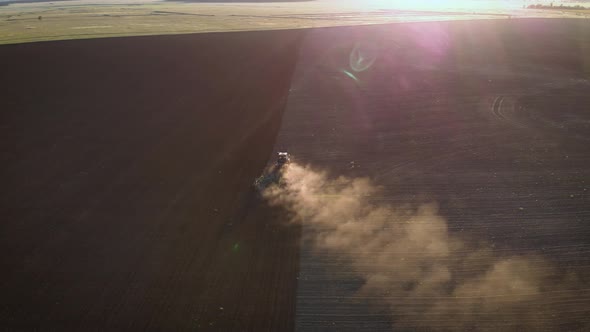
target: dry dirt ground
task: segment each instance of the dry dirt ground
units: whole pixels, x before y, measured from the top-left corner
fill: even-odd
[[[338,190],[328,192],[324,209],[315,213],[307,202],[291,202],[309,208],[303,219],[303,239],[298,289],[297,330],[370,331],[397,329],[505,330],[546,328],[552,330],[588,329],[590,222],[590,150],[590,23],[582,21],[524,19],[508,21],[441,22],[314,30],[305,36],[276,148],[291,151],[299,164],[328,172],[329,177],[369,178],[380,190],[365,199],[338,196]],[[421,204],[436,203],[442,221],[435,224],[445,230],[440,235],[428,226],[420,229],[419,243],[395,232],[395,218],[374,235],[392,234],[379,245],[361,237],[373,221],[366,211],[334,221],[329,209],[340,210],[338,199],[399,211],[415,214]],[[460,286],[476,279],[515,257],[526,257],[522,266],[543,261],[543,268],[529,268],[539,274],[529,277],[520,272],[505,272],[506,278],[520,276],[524,284],[536,286],[521,292],[513,279],[486,285],[498,291],[483,297],[480,289],[457,296]],[[460,237],[465,248],[436,258],[426,257],[426,244],[438,234],[445,245]],[[432,268],[441,266],[452,276],[441,284],[448,289],[421,293],[417,290]],[[576,275],[578,282],[551,281],[564,287],[557,291],[536,279],[548,266],[561,271],[554,276]],[[448,314],[431,311],[440,300],[471,297],[482,301],[469,307],[447,304]],[[528,304],[517,307],[510,294],[503,294],[502,285],[515,287],[511,294],[526,293]],[[389,284],[366,290],[368,284],[380,278],[390,280]],[[458,257],[470,251],[486,257],[468,260]],[[452,309],[463,310],[462,316],[452,315]],[[515,305],[514,309],[502,312],[509,302]],[[542,313],[542,317],[531,317],[532,310]],[[505,303],[492,300],[504,296]]]
[[[69,41],[2,46],[0,58],[5,67],[0,82],[2,181],[0,213],[0,294],[0,329],[17,331],[48,330],[90,331],[95,330],[196,330],[207,328],[226,330],[290,330],[293,323],[298,228],[277,227],[276,219],[251,191],[251,184],[261,172],[269,158],[279,126],[297,56],[302,31],[230,33]]]
[[[424,23],[277,32],[229,33],[52,42],[1,46],[0,59],[6,65],[0,80],[2,183],[0,206],[1,326],[9,330],[335,330],[433,330],[441,327],[498,330],[536,328],[571,330],[588,328],[589,173],[588,168],[590,69],[590,28],[585,20],[530,20]],[[298,213],[288,204],[270,207],[250,186],[275,151],[286,149],[293,154],[297,165],[310,165],[334,176],[369,177],[381,190],[362,199],[389,212],[401,208],[411,212],[423,203],[436,203],[439,232],[418,228],[420,242],[389,236],[383,250],[321,244],[317,235],[327,232],[307,222],[315,219],[331,233],[340,220],[304,211],[311,219],[287,224]],[[442,288],[415,295],[423,281],[413,275],[400,281],[392,271],[416,270],[417,275],[448,269]],[[456,256],[424,256],[424,243],[460,237],[465,245]],[[432,303],[448,304],[448,318],[432,310]],[[398,242],[411,247],[395,253],[387,245]],[[382,224],[382,234],[395,234],[396,225]],[[327,208],[345,194],[324,198]],[[527,289],[515,299],[506,291]],[[555,265],[549,277],[538,275]],[[452,301],[473,298],[474,304]],[[388,281],[367,289],[376,280]],[[372,254],[383,258],[373,263]]]

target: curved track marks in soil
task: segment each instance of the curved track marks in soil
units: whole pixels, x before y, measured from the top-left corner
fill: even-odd
[[[587,97],[590,93],[590,85],[587,81],[573,78],[565,82],[553,82],[553,78],[549,76],[544,79],[549,82],[527,90],[519,91],[511,91],[511,95],[496,95],[488,109],[497,120],[517,129],[527,129],[540,134],[557,134],[554,136],[564,136],[580,140],[590,140],[590,116],[586,110],[586,106],[590,101]]]

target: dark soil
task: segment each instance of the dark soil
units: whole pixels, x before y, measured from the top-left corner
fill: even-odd
[[[452,235],[464,234],[491,245],[498,255],[539,254],[588,285],[590,237],[588,101],[590,73],[590,26],[587,20],[494,20],[490,21],[402,24],[310,30],[122,38],[36,43],[0,47],[1,130],[0,253],[0,327],[9,330],[184,330],[287,331],[296,327],[303,330],[390,330],[393,321],[388,307],[372,307],[353,298],[361,282],[336,255],[326,257],[300,245],[301,227],[287,224],[284,211],[268,207],[251,187],[275,151],[288,150],[298,163],[309,164],[335,175],[368,176],[384,189],[374,200],[392,206],[436,201]],[[557,304],[563,330],[587,328],[590,294],[586,287],[572,296],[546,297],[547,303]]]
[[[0,58],[5,67],[0,78],[1,141],[0,252],[1,278],[0,330],[26,330],[153,330],[168,331],[213,329],[270,331],[289,330],[293,327],[299,229],[277,224],[281,221],[252,191],[251,185],[271,158],[303,31],[228,33],[67,41],[1,46]]]
[[[590,108],[590,20],[523,19],[519,20],[444,22],[318,29],[309,33],[304,41],[277,144],[278,149],[290,151],[298,162],[329,172],[332,176],[367,177],[383,189],[372,201],[396,208],[436,202],[451,234],[482,243],[498,256],[540,255],[566,273],[576,274],[584,286],[590,282],[590,168]],[[391,329],[392,310],[359,300],[356,292],[365,282],[346,262],[350,257],[333,252],[318,252],[303,244],[298,293],[297,325],[300,330],[370,331]],[[563,295],[547,294],[539,304],[551,309],[561,330],[586,329],[589,325],[590,292],[586,289]],[[498,322],[499,329],[520,324],[516,315],[514,319]],[[418,326],[438,327],[437,322],[416,322]],[[474,266],[469,273],[485,273],[481,266]],[[304,239],[315,231],[304,228]],[[382,266],[385,273],[396,266]]]

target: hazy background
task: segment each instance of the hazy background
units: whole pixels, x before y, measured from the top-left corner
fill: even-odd
[[[405,1],[399,0],[317,0],[313,2],[332,4],[338,8],[359,7],[371,10],[386,9],[396,9],[437,10],[445,10],[452,9],[456,10],[465,9],[505,9],[510,8],[515,9],[532,4],[542,3],[543,4],[549,4],[552,2],[556,4],[573,5],[578,4],[582,5],[590,3],[588,0],[572,1],[525,0],[466,0],[460,1],[438,0]],[[161,2],[158,0],[115,0],[113,1],[85,1],[83,2],[94,4],[117,3],[131,3],[135,4],[140,3],[146,3]],[[58,3],[64,1],[24,0],[0,0],[0,4],[5,3],[34,3],[49,2]],[[263,2],[286,2],[284,1],[263,1],[259,0],[239,1],[202,1],[194,0],[188,2],[214,2],[221,3],[225,2],[229,3],[236,2],[248,3]],[[73,2],[81,2],[79,1],[73,0]]]

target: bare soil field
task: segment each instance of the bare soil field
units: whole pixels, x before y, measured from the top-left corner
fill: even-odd
[[[313,30],[304,40],[276,148],[292,152],[299,166],[310,165],[308,172],[295,170],[294,187],[305,182],[305,188],[293,189],[286,204],[279,194],[275,199],[290,207],[304,227],[298,288],[297,330],[369,331],[382,330],[572,330],[589,328],[589,284],[590,214],[590,152],[590,24],[581,21],[524,19],[507,21],[440,22]],[[352,180],[367,177],[374,184],[368,189]],[[313,182],[325,186],[313,189]],[[335,180],[342,175],[351,180]],[[327,180],[318,172],[327,172]]]
[[[251,185],[268,161],[277,134],[303,31],[285,31],[126,38],[53,42],[4,46],[0,50],[0,59],[5,66],[0,81],[2,188],[0,196],[0,294],[0,330],[18,331],[166,330],[292,330],[294,318],[294,295],[299,229],[276,225],[278,217],[252,194]]]
[[[2,190],[0,196],[0,295],[0,326],[8,330],[107,330],[336,331],[491,330],[587,330],[589,326],[589,164],[590,26],[586,20],[509,20],[419,23],[288,31],[121,38],[7,45],[0,48],[0,60],[6,65],[0,80]],[[286,170],[286,185],[258,195],[251,185],[277,150],[293,154],[294,163]]]

